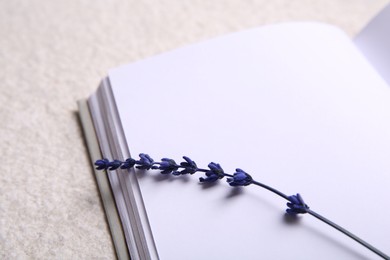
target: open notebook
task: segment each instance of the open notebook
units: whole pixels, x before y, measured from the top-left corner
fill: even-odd
[[[103,158],[122,159],[142,153],[147,153],[157,160],[166,156],[180,162],[183,155],[188,156],[205,169],[210,161],[217,162],[230,174],[237,168],[242,168],[256,179],[291,195],[299,192],[311,208],[364,239],[386,253],[390,254],[390,188],[390,32],[386,24],[390,24],[390,7],[388,7],[352,42],[339,28],[319,23],[298,23],[276,24],[231,34],[203,42],[110,70],[98,89],[88,100],[78,102],[92,161]],[[232,188],[223,180],[211,187],[200,184],[197,176],[164,176],[155,171],[144,172],[132,169],[95,173],[119,258],[150,259],[375,259],[375,254],[311,216],[300,214],[298,222],[290,223],[284,217],[286,201],[265,190],[252,185],[239,189]]]

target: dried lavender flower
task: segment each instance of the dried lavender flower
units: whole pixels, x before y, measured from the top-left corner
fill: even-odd
[[[202,183],[207,183],[214,182],[226,176],[227,177],[227,183],[231,186],[246,186],[252,184],[263,188],[287,200],[287,205],[286,214],[292,215],[303,214],[307,213],[327,224],[351,238],[384,259],[390,259],[390,257],[381,251],[355,235],[319,214],[311,210],[308,205],[306,205],[302,197],[298,192],[296,195],[288,196],[278,190],[260,182],[256,181],[247,173],[238,167],[233,175],[225,173],[221,166],[219,164],[212,162],[208,164],[208,169],[198,168],[195,162],[186,156],[182,156],[185,162],[181,162],[179,166],[173,159],[165,158],[161,159],[161,162],[156,162],[147,154],[142,153],[139,154],[140,160],[136,160],[132,158],[128,158],[123,162],[119,160],[110,161],[107,159],[102,159],[95,161],[96,170],[115,170],[119,168],[124,169],[129,169],[133,167],[143,170],[158,169],[164,174],[182,175],[187,174],[193,174],[197,172],[201,172],[205,173],[206,177],[200,177],[199,180]]]

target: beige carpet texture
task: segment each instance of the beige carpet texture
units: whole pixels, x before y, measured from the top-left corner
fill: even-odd
[[[232,32],[278,22],[299,21],[316,21],[329,23],[339,27],[352,37],[390,1],[386,0],[228,0],[224,1],[202,0],[137,0],[77,0],[62,1],[58,0],[0,0],[0,173],[0,259],[115,259],[115,253],[90,163],[77,112],[77,100],[88,97],[95,90],[108,69],[182,46]]]

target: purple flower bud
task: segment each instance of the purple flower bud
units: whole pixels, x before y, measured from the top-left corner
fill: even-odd
[[[123,162],[122,166],[119,168],[124,169],[129,169],[133,167],[135,165],[136,161],[132,158],[127,158],[125,162]]]
[[[108,164],[109,167],[108,170],[115,170],[119,168],[122,164],[122,162],[118,160],[113,160],[115,161],[109,162],[109,166]]]
[[[246,186],[252,183],[252,179],[253,180],[251,176],[242,170],[238,168],[237,168],[235,173],[234,173],[232,178],[227,178],[227,182],[232,186]]]
[[[96,169],[99,170],[107,170],[109,166],[109,162],[110,163],[108,159],[100,159],[94,162],[95,166],[97,166]]]
[[[207,166],[211,169],[205,173],[207,177],[206,178],[200,177],[199,180],[201,182],[214,182],[219,179],[223,178],[225,175],[224,171],[223,170],[219,164],[212,162]]]
[[[148,170],[152,168],[154,163],[154,161],[149,155],[142,153],[140,155],[139,153],[140,160],[136,161],[135,164],[139,166],[136,166],[137,169]]]
[[[292,215],[303,214],[308,212],[309,206],[306,204],[305,203],[303,199],[299,193],[295,194],[297,195],[293,195],[288,197],[290,201],[290,202],[287,203],[288,208],[286,210],[287,213]]]
[[[175,173],[176,171],[179,167],[173,159],[166,158],[162,158],[160,163],[158,169],[162,170],[161,173],[163,174],[167,174],[172,173],[176,175]]]
[[[176,175],[185,174],[193,174],[198,171],[197,164],[188,157],[187,156],[183,156],[183,159],[187,162],[181,162],[180,165],[185,168],[177,174],[173,173]]]

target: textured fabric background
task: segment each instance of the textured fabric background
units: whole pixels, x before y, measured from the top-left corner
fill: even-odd
[[[353,36],[383,7],[387,4],[389,0],[273,0],[231,0],[221,1],[199,0],[143,0],[139,1],[129,0],[71,0],[67,1],[53,0],[0,0],[0,172],[0,259],[109,259],[115,257],[111,240],[92,172],[78,119],[76,101],[92,93],[109,68],[201,40],[243,29],[281,21],[304,20],[322,21],[337,25]]]

